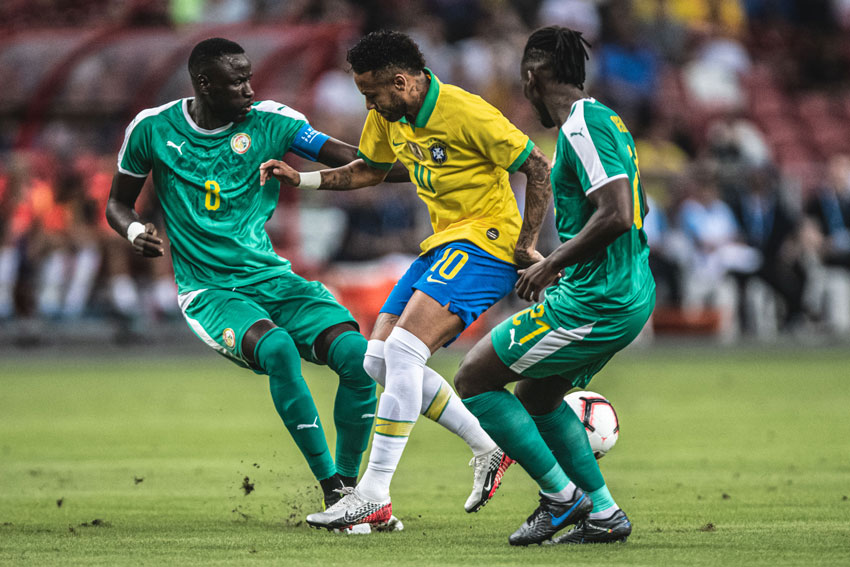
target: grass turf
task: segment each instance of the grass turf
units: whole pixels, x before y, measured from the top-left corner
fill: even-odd
[[[519,466],[511,467],[496,498],[478,514],[468,515],[461,509],[471,483],[467,446],[434,424],[420,419],[393,484],[394,512],[405,521],[404,533],[344,536],[308,529],[303,516],[320,508],[320,491],[273,409],[264,379],[213,357],[128,358],[4,356],[0,381],[0,564],[162,564],[409,565],[729,565],[850,564],[850,364],[850,355],[840,351],[733,351],[652,349],[621,353],[589,386],[611,398],[622,420],[620,442],[600,464],[614,496],[631,518],[636,529],[626,545],[511,549],[506,538],[536,506],[536,488]],[[326,369],[305,365],[305,372],[330,436],[334,376]],[[448,377],[457,365],[456,353],[437,356],[432,365]]]

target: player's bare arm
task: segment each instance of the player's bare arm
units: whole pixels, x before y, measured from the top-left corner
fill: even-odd
[[[328,190],[351,190],[376,185],[384,181],[387,176],[386,171],[370,167],[362,159],[357,159],[344,166],[336,168],[323,170],[317,172],[320,176],[320,181],[317,189]],[[301,186],[303,175],[281,160],[269,160],[260,165],[260,184],[264,185],[267,180],[273,177],[279,181],[297,187]]]
[[[136,201],[145,183],[145,178],[140,178],[116,172],[113,181],[106,209],[106,217],[111,227],[123,237],[127,237],[128,229],[133,222],[142,222],[134,207]],[[136,236],[132,244],[136,254],[146,257],[155,257],[162,256],[164,252],[162,241],[157,235],[157,231],[153,223],[145,223],[145,231]]]
[[[322,146],[318,154],[318,161],[328,166],[336,168],[344,166],[359,159],[357,155],[358,148],[346,143],[331,137]],[[410,176],[408,171],[401,162],[396,162],[393,167],[388,173],[384,181],[394,183],[401,183],[410,182]]]
[[[536,246],[540,230],[549,207],[551,192],[550,179],[550,163],[543,153],[535,146],[519,170],[526,175],[526,188],[525,209],[522,226],[519,234],[514,254],[514,260],[516,264],[522,267],[528,266],[543,259],[542,254],[536,250]]]
[[[633,214],[632,191],[627,180],[622,178],[612,181],[589,194],[588,199],[597,207],[587,223],[575,237],[562,244],[545,259],[519,272],[520,276],[515,287],[518,295],[527,301],[538,301],[541,292],[553,282],[563,268],[589,259],[605,248],[631,227],[634,221]]]

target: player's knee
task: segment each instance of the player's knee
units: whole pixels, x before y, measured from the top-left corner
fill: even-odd
[[[252,324],[244,334],[241,344],[241,349],[243,358],[252,365],[256,365],[257,358],[256,353],[256,348],[261,338],[277,326],[269,319],[261,319]]]
[[[473,362],[468,362],[468,358],[462,362],[460,367],[454,378],[455,387],[459,396],[463,399],[477,395],[484,392],[480,389],[480,385],[476,380],[475,366]]]
[[[374,339],[368,341],[367,349],[364,356],[363,367],[365,371],[374,381],[383,386],[385,385],[386,364],[384,357],[384,341]]]
[[[340,340],[344,336],[350,333],[356,333],[362,337],[355,325],[349,322],[343,322],[331,326],[320,333],[313,344],[313,349],[317,359],[332,366],[335,362],[332,350],[337,347]]]
[[[367,341],[360,332],[350,328],[334,340],[327,352],[327,364],[339,377],[341,386],[356,389],[375,389],[375,382],[366,372],[364,366],[364,358],[367,351]]]
[[[511,374],[498,359],[494,360],[495,354],[487,350],[486,338],[477,344],[473,348],[464,358],[455,377],[455,386],[461,398],[467,398],[490,391],[499,390],[514,379]]]
[[[285,330],[278,327],[274,327],[261,336],[255,348],[256,361],[255,366],[277,380],[290,380],[300,378],[300,355],[293,340]]]

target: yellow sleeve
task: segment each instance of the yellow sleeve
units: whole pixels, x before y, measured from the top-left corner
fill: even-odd
[[[480,104],[474,105],[469,112],[458,113],[463,117],[463,127],[467,140],[483,155],[496,165],[502,167],[510,173],[517,171],[526,160],[534,147],[534,143],[520,130],[515,126],[497,109],[480,98]]]
[[[397,159],[390,144],[388,130],[389,124],[372,109],[368,114],[364,125],[359,144],[357,155],[373,168],[389,171]]]

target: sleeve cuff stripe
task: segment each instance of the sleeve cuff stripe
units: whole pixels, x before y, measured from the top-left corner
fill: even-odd
[[[594,185],[585,191],[585,195],[589,194],[603,186],[617,179],[624,178],[628,179],[628,175],[624,173],[605,178]]]
[[[507,169],[508,173],[514,173],[524,164],[534,147],[534,143],[529,139],[526,144],[525,148],[521,153]]]
[[[372,160],[365,156],[362,152],[358,150],[357,155],[359,158],[364,160],[370,167],[381,170],[388,171],[393,167],[394,163],[390,163],[378,162]]]
[[[149,175],[146,173],[141,174],[129,171],[120,166],[118,166],[118,171],[123,174],[138,178],[145,178]]]

